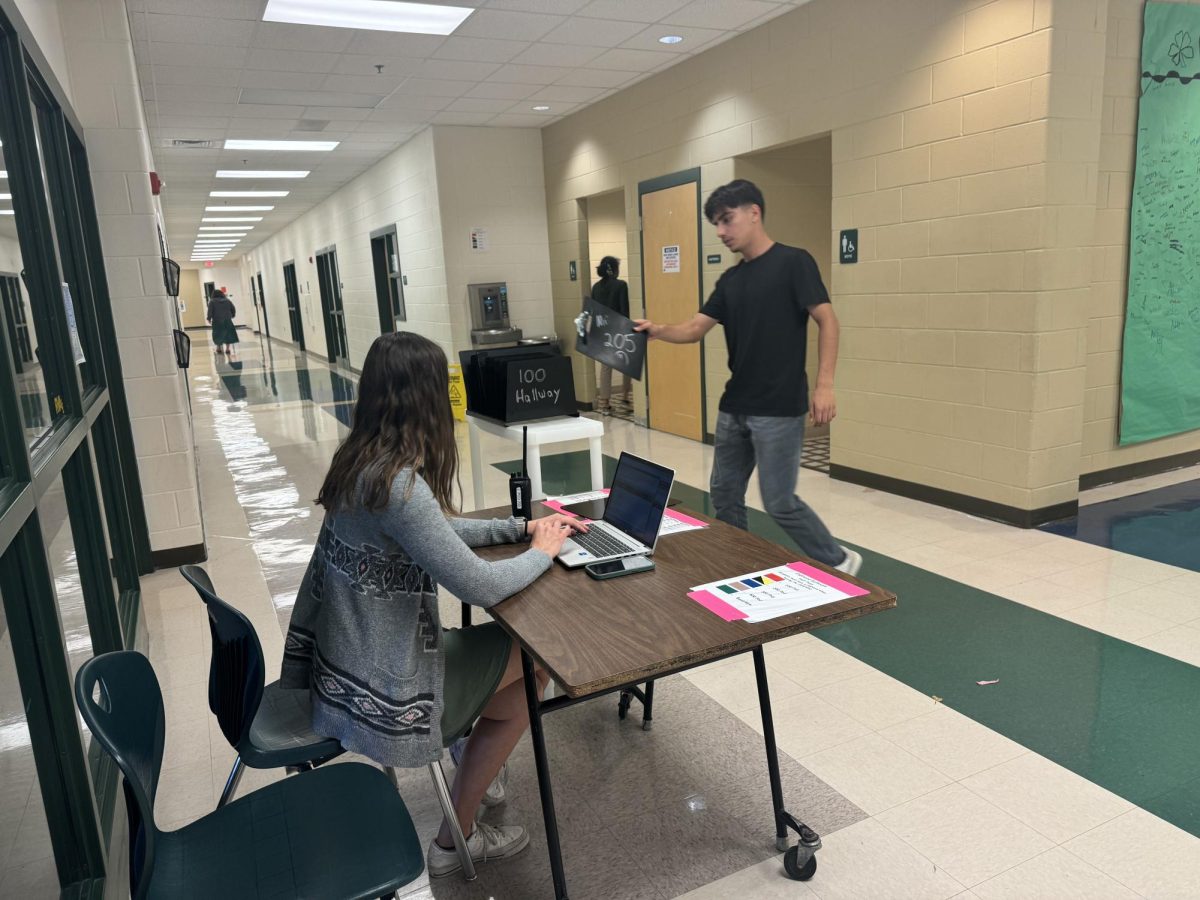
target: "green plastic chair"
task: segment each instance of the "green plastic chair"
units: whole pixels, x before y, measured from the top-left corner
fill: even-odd
[[[166,832],[156,828],[153,809],[161,768],[165,736],[165,716],[160,686],[148,659],[135,651],[118,651],[97,656],[83,664],[75,679],[76,702],[95,739],[112,756],[122,773],[129,828],[130,889],[133,900],[209,898],[310,898],[360,900],[389,896],[423,872],[423,854],[407,808],[382,771],[360,763],[342,763],[307,771],[248,794],[178,830]]]
[[[201,566],[184,565],[178,571],[195,589],[206,606],[212,641],[212,653],[209,676],[209,707],[219,721],[222,732],[237,754],[218,804],[219,809],[232,799],[246,766],[259,769],[282,768],[305,770],[321,764],[344,752],[338,741],[315,734],[311,726],[310,691],[282,689],[277,680],[265,685],[266,663],[257,633],[247,617],[219,597],[206,571]]]

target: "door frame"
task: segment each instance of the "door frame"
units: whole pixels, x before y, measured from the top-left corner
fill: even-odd
[[[396,225],[390,225],[370,232],[372,267],[374,277],[376,297],[382,334],[392,333],[398,330],[396,324],[397,315],[392,306],[392,296],[387,290],[387,280],[390,279],[394,282],[399,300],[400,321],[407,321],[407,316],[402,271],[399,262],[398,235]],[[387,239],[390,235],[397,259],[396,272],[392,273],[388,265],[387,255]],[[380,267],[381,261],[376,254],[377,241],[383,243],[382,273]]]
[[[261,313],[261,329],[269,340],[270,334],[268,316],[265,301],[265,295],[262,277],[262,272],[258,270],[257,275],[251,278],[252,284],[256,276],[257,280],[257,288],[258,302]]]
[[[318,288],[326,334],[328,363],[336,367],[343,365],[349,369],[349,359],[348,336],[346,332],[344,306],[342,295],[336,245],[330,245],[314,252],[314,264],[317,269]],[[322,260],[323,256],[328,269],[330,294],[327,298],[321,275]],[[334,317],[340,317],[340,344],[338,344],[338,319]],[[344,352],[344,356],[339,357],[337,352],[340,348]]]
[[[300,302],[300,295],[294,257],[282,263],[285,293],[285,300],[289,313],[289,326],[292,331],[292,341],[298,345],[300,352],[306,352],[306,343],[304,337],[304,328]],[[295,306],[291,306],[293,291],[295,296]],[[288,280],[289,269],[291,276],[290,285]]]
[[[648,262],[645,246],[643,207],[643,195],[691,183],[695,185],[697,216],[697,294],[700,300],[699,312],[705,302],[703,279],[703,211],[701,199],[701,168],[695,167],[638,182],[638,230],[641,265],[640,277],[642,293],[642,314],[646,314],[646,269]],[[700,355],[700,404],[701,438],[703,443],[712,445],[715,441],[715,434],[709,430],[707,395],[705,338],[701,338],[698,344]],[[647,359],[645,377],[647,412],[647,428],[649,424],[651,370]]]

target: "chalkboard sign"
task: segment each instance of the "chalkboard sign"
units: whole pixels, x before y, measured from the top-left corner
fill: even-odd
[[[514,361],[507,364],[505,421],[509,423],[565,415],[574,415],[577,411],[570,360],[565,357],[548,355],[544,357]]]
[[[583,311],[577,321],[577,351],[635,379],[641,380],[644,367],[647,339],[645,334],[634,331],[634,324],[632,320],[593,300],[586,299]]]

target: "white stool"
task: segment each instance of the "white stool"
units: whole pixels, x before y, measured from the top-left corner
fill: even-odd
[[[587,439],[589,443],[592,490],[601,490],[604,486],[601,439],[605,430],[602,422],[583,417],[564,417],[511,425],[505,425],[468,414],[472,477],[476,508],[484,507],[483,466],[479,435],[481,431],[516,443],[520,447],[523,438],[522,427],[528,428],[527,473],[531,483],[531,500],[544,499],[541,468],[541,446],[573,440]]]

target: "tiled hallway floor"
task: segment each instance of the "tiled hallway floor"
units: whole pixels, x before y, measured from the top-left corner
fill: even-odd
[[[789,807],[825,830],[817,876],[805,885],[785,879],[773,850],[769,822],[757,810],[765,791],[752,671],[745,658],[721,663],[664,682],[653,733],[620,724],[605,699],[547,720],[552,752],[575,763],[555,770],[572,897],[819,898],[1200,897],[1200,840],[907,683],[826,641],[807,635],[768,647],[777,730],[785,762],[784,788]],[[322,514],[311,502],[340,436],[354,385],[319,362],[245,336],[240,369],[214,356],[197,333],[193,354],[192,393],[210,571],[219,590],[254,621],[273,670],[282,654],[282,632]],[[1025,532],[800,471],[800,491],[841,538],[905,563],[1195,665],[1200,659],[1200,575],[1043,532]],[[206,704],[207,631],[198,601],[175,571],[162,571],[142,580],[152,658],[167,697],[168,737],[158,813],[160,826],[174,826],[212,809],[233,757]],[[536,898],[550,895],[531,761],[525,742],[514,756],[513,800],[498,817],[535,826],[533,847],[518,860],[483,867],[475,886],[450,881],[414,884],[412,897]],[[705,486],[712,449],[608,418],[604,449],[670,459],[684,485]],[[424,839],[437,826],[436,804],[424,772],[413,772],[402,787]],[[1103,690],[1104,659],[1069,670],[1098,709],[1110,699]],[[485,467],[485,506],[508,502],[505,473],[492,464]],[[488,464],[512,458],[512,447],[485,437],[482,450]],[[471,490],[465,428],[459,428],[464,484]],[[243,792],[275,776],[248,772]],[[454,602],[442,599],[447,622],[457,621]],[[1145,759],[1176,749],[1147,745]],[[1143,734],[1110,736],[1137,745]],[[753,485],[749,502],[762,508]]]

